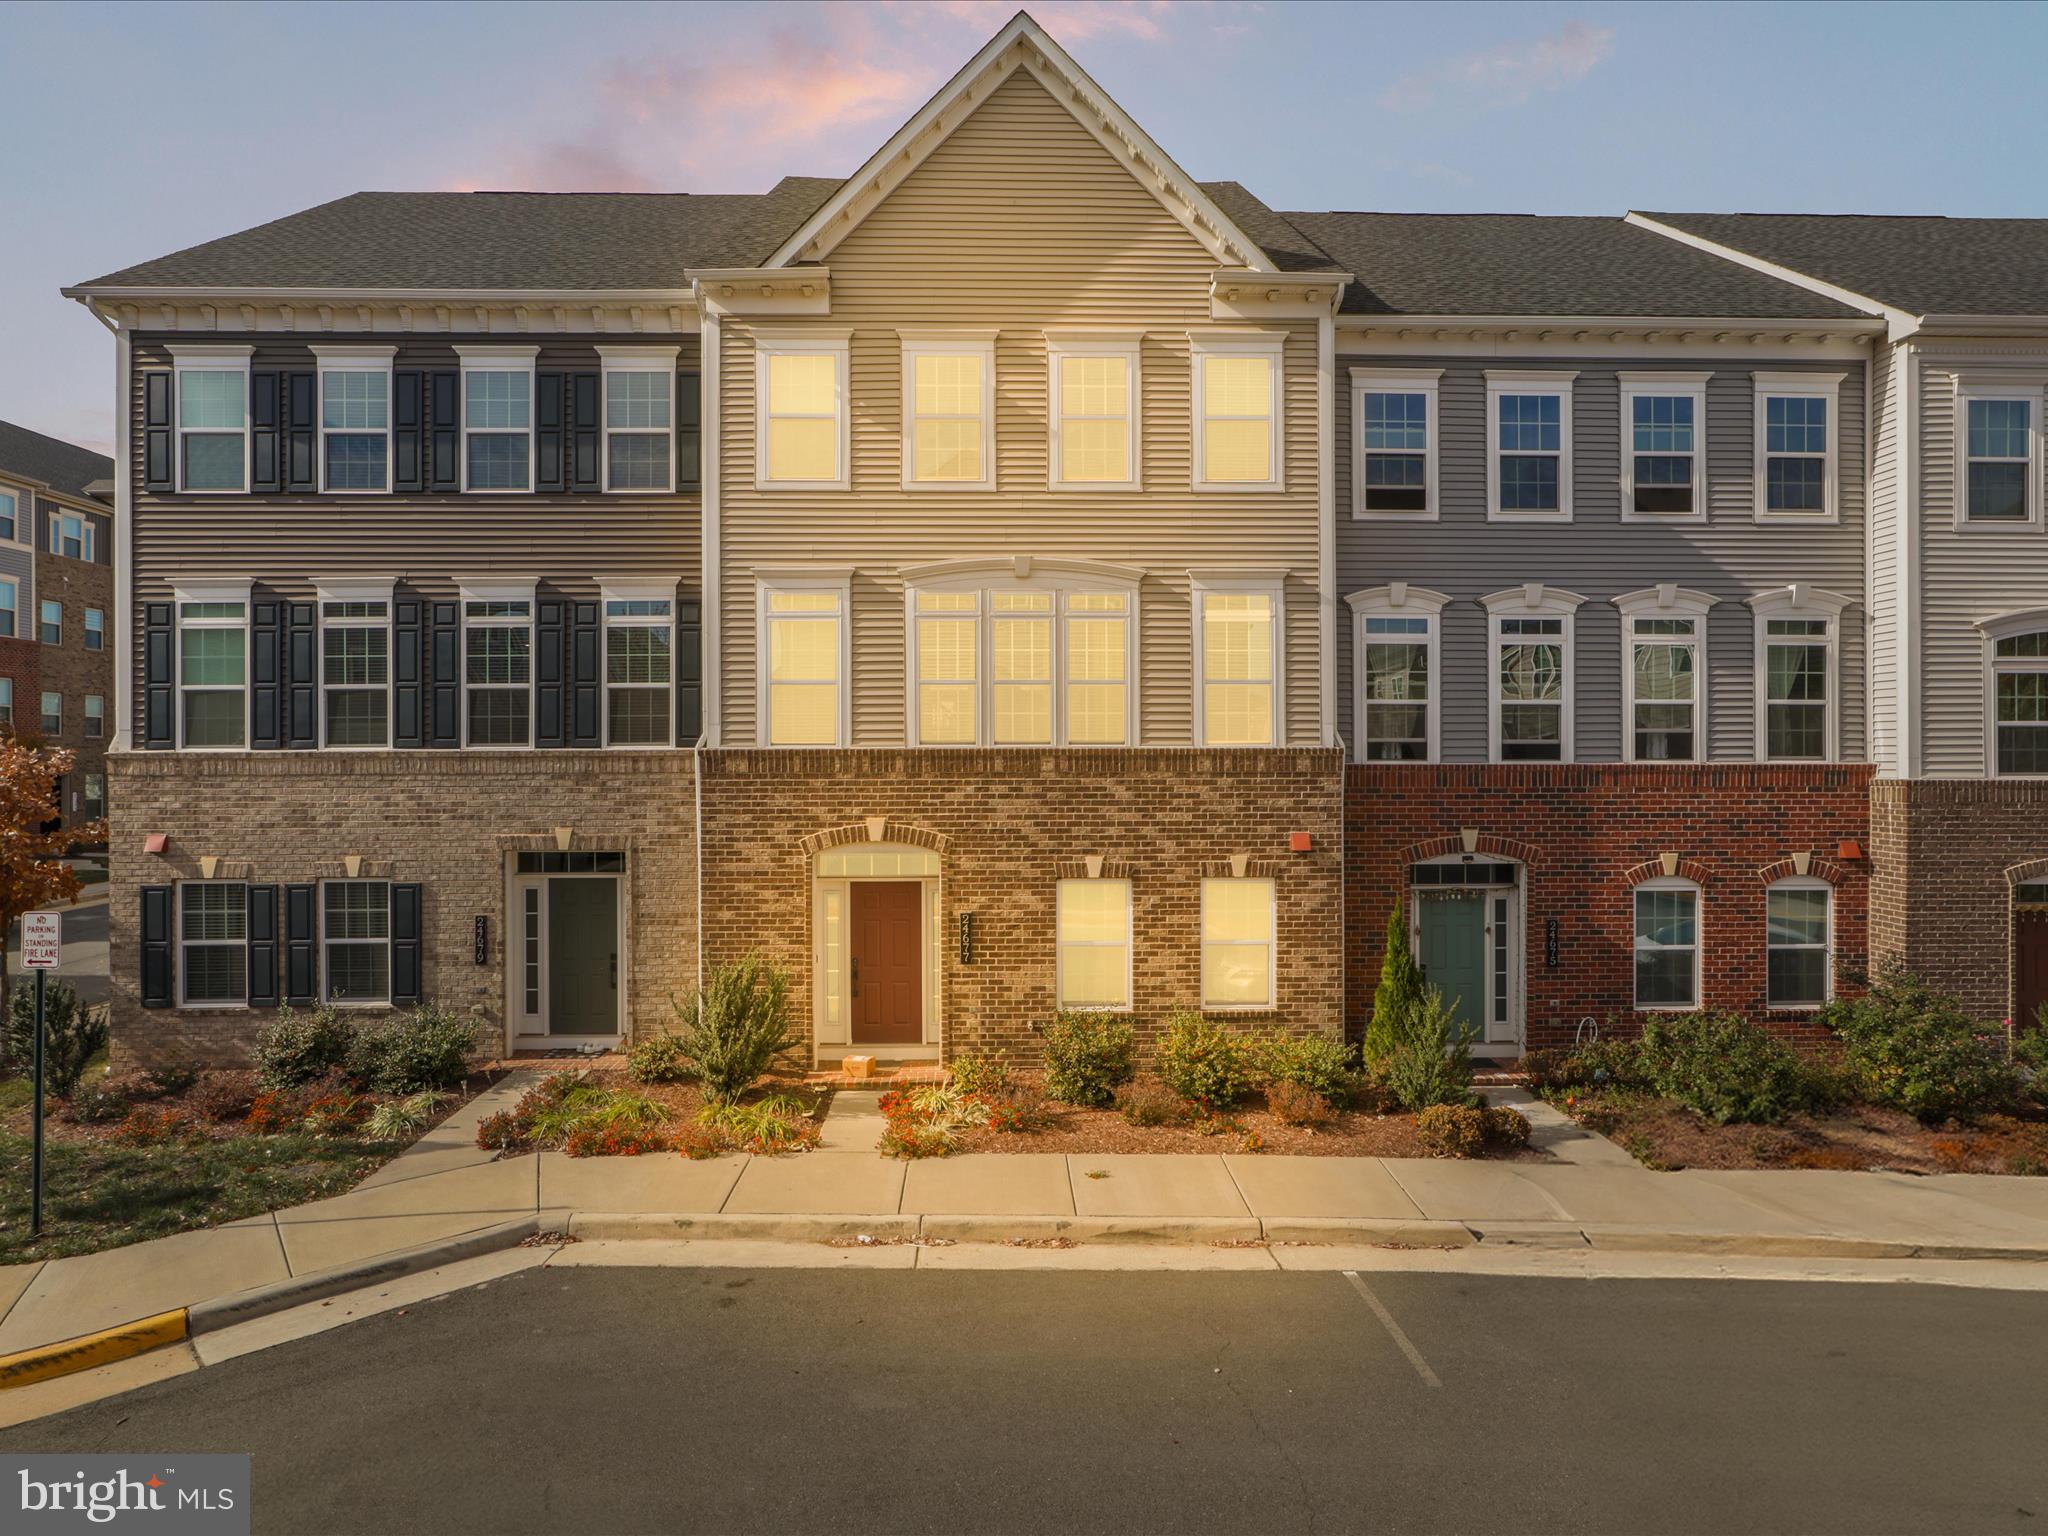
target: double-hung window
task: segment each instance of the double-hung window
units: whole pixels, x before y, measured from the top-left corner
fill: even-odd
[[[1963,378],[1957,384],[1958,486],[1959,526],[2005,527],[2035,525],[2041,523],[2042,480],[2040,417],[2042,395],[2038,385],[2024,389]]]
[[[1771,374],[1755,373],[1756,516],[1759,521],[1833,521],[1837,516],[1837,454],[1840,375],[1815,374]]]
[[[1436,761],[1439,741],[1439,671],[1441,611],[1448,598],[1439,593],[1397,584],[1351,595],[1347,600],[1354,613],[1355,639],[1354,733],[1358,761]]]
[[[1572,404],[1574,372],[1487,370],[1488,515],[1491,520],[1570,520],[1572,516],[1573,433]]]
[[[1216,580],[1193,572],[1197,670],[1197,740],[1204,746],[1266,746],[1278,744],[1280,735],[1280,648],[1281,594],[1277,583],[1252,586],[1227,579]]]
[[[19,527],[19,498],[14,491],[0,488],[0,539],[12,542],[20,538]],[[32,537],[20,541],[32,543]]]
[[[1141,398],[1139,342],[1134,338],[1055,332],[1047,334],[1050,402],[1049,486],[1054,489],[1118,490],[1139,488]]]
[[[672,491],[675,485],[673,456],[677,346],[625,347],[600,346],[604,391],[604,486],[607,491]]]
[[[180,590],[177,594],[178,633],[179,741],[186,748],[239,749],[247,743],[248,601],[246,584],[233,588]]]
[[[60,600],[46,599],[39,603],[39,641],[46,646],[59,646],[62,642],[62,605]]]
[[[92,519],[76,514],[52,512],[48,526],[49,553],[90,562],[95,559],[96,531]]]
[[[61,691],[44,691],[41,695],[40,730],[46,736],[59,736],[63,730],[63,704]]]
[[[1635,888],[1633,896],[1634,1004],[1638,1010],[1691,1011],[1700,1007],[1701,984],[1700,889],[1694,882],[1673,878],[1649,880]]]
[[[757,486],[762,489],[847,489],[849,485],[848,342],[846,335],[809,333],[756,339]]]
[[[1134,594],[1128,591],[1069,591],[1064,594],[1064,738],[1072,745],[1122,745],[1131,740],[1130,689]]]
[[[246,346],[181,346],[172,346],[176,390],[177,454],[177,483],[180,490],[244,492],[248,489],[249,449],[249,361],[252,349]]]
[[[971,745],[980,741],[979,706],[980,593],[976,592],[919,592],[915,594],[915,656],[917,743],[921,745]]]
[[[671,714],[673,695],[673,598],[667,589],[644,591],[607,587],[604,593],[605,699],[605,740],[608,746],[665,746],[671,743]]]
[[[538,349],[530,346],[470,346],[457,346],[462,366],[463,416],[463,487],[465,491],[509,492],[530,490],[534,476],[534,361]]]
[[[177,967],[181,1007],[241,1007],[247,998],[247,885],[235,881],[184,881],[177,888],[179,950]]]
[[[1194,409],[1194,490],[1275,491],[1282,489],[1282,416],[1284,333],[1259,331],[1190,332]]]
[[[84,697],[84,736],[88,739],[104,739],[104,731],[105,703],[103,695],[89,694]]]
[[[1353,514],[1423,519],[1438,516],[1437,485],[1438,390],[1442,370],[1387,370],[1356,368],[1351,370],[1353,415],[1356,425],[1353,443]]]
[[[19,592],[17,579],[9,577],[0,578],[0,637],[13,638],[18,634],[18,614]]]
[[[464,611],[465,744],[474,747],[523,747],[532,745],[532,705],[533,601],[530,588],[515,590],[464,589]]]
[[[1623,520],[1705,521],[1707,513],[1705,476],[1706,374],[1624,374],[1619,375],[1624,451],[1622,457]]]
[[[1276,887],[1274,880],[1262,878],[1208,878],[1201,881],[1200,948],[1202,1006],[1206,1009],[1262,1009],[1275,1005]]]
[[[1795,585],[1750,600],[1758,627],[1757,645],[1758,759],[1766,761],[1832,761],[1836,756],[1836,645],[1839,615],[1847,599]]]
[[[390,490],[392,365],[395,347],[343,347],[313,347],[318,366],[320,397],[320,469],[322,489],[329,492],[372,493]]]
[[[1131,1006],[1132,939],[1132,888],[1129,880],[1110,878],[1062,878],[1057,884],[1056,947],[1057,1006],[1063,1009],[1124,1010]]]
[[[13,678],[0,676],[0,728],[10,732],[14,729],[13,698]]]
[[[339,584],[319,589],[322,693],[322,729],[324,746],[339,748],[385,747],[390,744],[391,698],[391,600],[388,588],[375,591],[350,589]]]
[[[1627,760],[1690,762],[1705,758],[1706,731],[1701,676],[1712,596],[1665,585],[1614,599],[1622,618],[1624,645],[1625,750]]]
[[[1573,594],[1532,584],[1483,599],[1490,615],[1492,696],[1490,715],[1491,760],[1498,762],[1569,762],[1573,759],[1574,722],[1572,661],[1575,609],[1584,600]]]
[[[2048,776],[2048,627],[2016,628],[2001,626],[2006,632],[1992,634],[1990,641],[1991,758],[1998,776]],[[2043,616],[2036,613],[2022,623],[2039,623]]]
[[[846,680],[849,668],[847,623],[848,583],[844,577],[799,576],[764,578],[759,601],[759,625],[763,640],[758,701],[760,742],[772,746],[831,746],[845,744],[849,715]]]
[[[994,413],[994,338],[992,332],[905,332],[900,333],[903,398],[902,484],[904,488],[993,489],[995,484],[993,431]]]
[[[96,820],[105,817],[105,776],[100,773],[87,773],[84,777],[84,811],[87,818]]]
[[[1832,993],[1831,888],[1824,882],[1810,877],[1782,880],[1767,888],[1767,1006],[1774,1008],[1816,1008],[1828,1003]]]
[[[88,652],[103,650],[105,641],[105,623],[103,610],[88,607],[84,612],[83,624],[84,646]],[[12,634],[12,614],[11,609],[7,615],[8,622],[3,633]]]
[[[324,1001],[341,1006],[387,1003],[390,997],[390,909],[389,884],[383,881],[352,879],[322,881],[320,890],[323,988]]]

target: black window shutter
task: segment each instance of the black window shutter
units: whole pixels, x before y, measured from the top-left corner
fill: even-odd
[[[278,938],[279,890],[276,885],[251,885],[247,889],[247,935],[248,965],[247,1002],[250,1007],[276,1007],[279,1002]]]
[[[145,490],[167,492],[174,490],[172,411],[173,375],[169,370],[150,370],[143,374],[144,398],[144,482]]]
[[[578,601],[573,606],[570,653],[572,689],[571,744],[580,747],[598,747],[603,745],[601,720],[602,696],[600,609],[597,601]]]
[[[685,598],[677,602],[674,650],[677,685],[676,714],[676,741],[681,746],[692,746],[703,732],[702,624],[701,600]]]
[[[174,708],[174,658],[173,605],[168,602],[151,602],[144,605],[144,747],[151,749],[168,749],[176,746]]]
[[[428,745],[438,748],[453,748],[461,745],[460,716],[461,697],[459,608],[456,602],[436,602],[431,605],[430,656],[431,714]]]
[[[393,377],[393,490],[401,492],[419,492],[425,488],[424,423],[424,374],[419,369],[395,371]]]
[[[424,694],[422,685],[423,629],[421,600],[406,598],[394,602],[395,631],[393,641],[392,671],[394,687],[394,745],[399,748],[418,748],[424,745]]]
[[[701,489],[701,375],[695,370],[679,372],[676,383],[676,483],[678,491],[695,491]]]
[[[317,888],[310,884],[284,886],[284,918],[285,965],[284,1002],[292,1006],[306,1006],[316,1002],[317,983],[315,903]]]
[[[292,602],[288,604],[285,679],[288,704],[286,712],[286,745],[298,750],[318,747],[315,604],[311,602]]]
[[[391,979],[392,1003],[417,1006],[422,1000],[421,936],[422,924],[422,885],[415,883],[394,884],[390,887]]]
[[[566,489],[566,464],[564,434],[565,416],[565,386],[563,373],[537,372],[535,385],[536,467],[536,489],[543,492],[560,492]]]
[[[428,430],[429,448],[427,488],[434,491],[454,491],[459,489],[460,413],[460,375],[458,370],[435,370],[429,374]]]
[[[140,914],[141,1004],[147,1008],[168,1008],[173,1002],[172,913],[173,909],[173,888],[167,884],[140,887]]]
[[[566,744],[564,702],[565,601],[544,597],[536,605],[536,627],[534,669],[536,684],[536,719],[535,742],[538,747],[560,747]]]
[[[284,747],[284,705],[285,603],[267,599],[252,604],[251,707],[251,746],[255,749],[278,749]]]
[[[285,382],[286,488],[297,493],[318,489],[316,411],[316,374],[311,370],[291,370],[282,375]]]
[[[250,386],[251,446],[250,486],[253,492],[276,492],[284,490],[279,436],[280,394],[279,375],[275,370],[252,371]]]
[[[594,492],[601,489],[599,469],[600,433],[599,395],[601,375],[595,372],[580,372],[569,375],[570,489],[579,492]]]

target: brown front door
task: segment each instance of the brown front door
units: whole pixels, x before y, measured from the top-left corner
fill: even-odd
[[[923,1042],[921,913],[922,885],[915,881],[858,881],[851,886],[852,942],[851,968],[852,1036],[854,1044],[913,1044]]]
[[[2024,908],[2014,912],[2015,1007],[2014,1028],[2024,1030],[2042,1022],[2037,1011],[2048,1005],[2048,909]]]

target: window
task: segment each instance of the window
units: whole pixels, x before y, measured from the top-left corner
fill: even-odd
[[[245,697],[247,669],[247,598],[181,597],[178,603],[178,636],[181,745],[193,748],[241,748],[246,744],[247,712]]]
[[[62,639],[62,605],[58,600],[43,600],[39,606],[40,623],[39,628],[39,639],[42,644],[48,646],[60,646]]]
[[[390,994],[389,886],[386,882],[365,880],[328,880],[321,884],[321,921],[325,1001],[336,1005],[388,1003]]]
[[[10,490],[0,489],[0,538],[15,542],[18,538],[19,521],[18,523],[19,503],[16,493]]]
[[[0,637],[12,638],[18,634],[18,581],[13,578],[0,578]]]
[[[963,334],[902,332],[903,423],[904,427],[902,483],[906,489],[940,486],[956,489],[992,489],[994,485],[992,429],[994,413],[994,358],[992,333]]]
[[[760,692],[761,740],[772,746],[838,745],[844,741],[847,710],[843,686],[846,669],[845,582],[806,588],[761,590],[761,624],[767,651]]]
[[[1831,997],[1831,888],[1815,879],[1793,879],[1777,883],[1767,889],[1767,1006],[1775,1008],[1812,1008],[1824,1005]]]
[[[103,611],[95,608],[87,608],[84,613],[84,643],[86,651],[101,651],[104,647],[105,624]],[[10,606],[6,616],[8,623],[7,632],[11,633],[12,610]]]
[[[1358,761],[1437,761],[1439,740],[1438,673],[1440,612],[1448,598],[1441,594],[1397,584],[1352,595],[1348,600],[1355,616],[1355,733]]]
[[[1049,447],[1049,485],[1053,488],[1136,489],[1139,483],[1141,399],[1138,341],[1048,333],[1051,436]]]
[[[248,381],[250,348],[244,347],[214,349],[174,347],[178,449],[178,485],[181,490],[245,492],[248,484]]]
[[[87,818],[95,820],[105,817],[105,776],[100,773],[89,773],[84,776],[84,812]]]
[[[606,744],[613,746],[665,746],[671,743],[671,706],[673,681],[672,598],[609,588],[605,593]]]
[[[1488,370],[1489,519],[1570,520],[1572,513],[1572,373]]]
[[[840,338],[757,340],[757,485],[762,489],[785,488],[848,489],[847,340]]]
[[[104,695],[89,695],[84,697],[84,736],[88,739],[104,739]]]
[[[1131,1006],[1132,934],[1131,882],[1121,879],[1060,879],[1057,888],[1057,1006],[1063,1009],[1125,1010]]]
[[[604,484],[606,491],[671,491],[675,487],[673,464],[676,346],[654,347],[599,347],[603,368],[605,441]]]
[[[49,518],[48,529],[49,553],[90,562],[95,559],[96,545],[96,529],[93,520],[79,515],[53,512]]]
[[[1437,514],[1437,431],[1439,370],[1374,370],[1352,369],[1353,414],[1357,424],[1353,443],[1354,515],[1379,515],[1433,519]]]
[[[1836,757],[1834,697],[1837,673],[1834,646],[1838,616],[1847,599],[1796,586],[1750,600],[1758,618],[1758,759],[1769,761],[1831,761]]]
[[[1700,1006],[1701,949],[1699,929],[1700,888],[1688,881],[1664,879],[1645,882],[1634,890],[1634,1005],[1639,1010],[1692,1011]]]
[[[1201,881],[1201,972],[1202,1006],[1207,1009],[1271,1008],[1275,1001],[1276,890],[1274,880],[1255,878],[1214,878]]]
[[[533,435],[534,359],[538,350],[532,347],[457,347],[462,361],[464,428],[463,488],[468,491],[526,491],[533,485]]]
[[[1999,391],[1958,380],[1958,429],[1960,441],[1958,498],[1961,525],[2034,525],[2040,521],[2039,392]]]
[[[319,365],[322,489],[332,492],[383,492],[390,488],[391,374],[394,348],[340,349],[316,346],[313,350]]]
[[[1756,398],[1755,434],[1757,457],[1756,517],[1760,520],[1833,521],[1837,514],[1835,457],[1836,453],[1839,375],[1753,375]]]
[[[472,747],[531,746],[532,599],[523,595],[464,591],[465,742]]]
[[[1213,590],[1198,577],[1194,593],[1197,628],[1197,735],[1201,744],[1215,746],[1263,746],[1277,744],[1279,729],[1278,617],[1280,601],[1279,590]]]
[[[1624,442],[1622,494],[1624,520],[1705,520],[1707,512],[1704,446],[1707,374],[1620,374]]]
[[[1991,682],[1995,772],[2001,776],[2048,776],[2048,628],[1998,636],[1992,640]]]
[[[915,657],[917,705],[917,742],[922,745],[972,744],[978,740],[978,661],[979,601],[977,593],[921,593],[917,594]]]
[[[40,730],[45,736],[55,736],[61,734],[63,727],[63,709],[61,692],[43,691],[41,697]]]
[[[13,679],[8,677],[0,677],[0,728],[11,732],[14,726],[13,705]]]
[[[1491,760],[1497,762],[1571,762],[1574,738],[1572,656],[1575,609],[1583,600],[1576,595],[1532,584],[1483,599],[1490,613],[1492,694],[1490,717]]]
[[[1190,334],[1195,407],[1193,488],[1197,490],[1281,490],[1281,386],[1284,336],[1268,332],[1215,332]]]
[[[180,1001],[183,1006],[242,1006],[246,999],[247,971],[247,885],[237,882],[185,882],[178,884],[179,981]]]
[[[1706,757],[1705,700],[1701,682],[1701,668],[1712,596],[1669,584],[1616,598],[1615,605],[1621,613],[1625,643],[1623,684],[1626,728],[1625,750],[1627,761],[1700,761]]]
[[[388,746],[390,739],[390,597],[323,588],[320,595],[323,738],[325,746],[337,748]]]

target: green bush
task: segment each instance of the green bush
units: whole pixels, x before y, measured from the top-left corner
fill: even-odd
[[[1969,1120],[2012,1103],[2021,1081],[2001,1042],[1978,1034],[1959,1002],[1895,966],[1882,972],[1863,996],[1830,1004],[1818,1017],[1843,1041],[1845,1070],[1856,1091],[1871,1102],[1902,1110],[1923,1121]]]
[[[636,1081],[646,1084],[670,1084],[686,1080],[694,1073],[683,1039],[678,1035],[665,1031],[635,1040],[627,1052],[627,1070]]]
[[[1531,1133],[1530,1124],[1526,1117],[1515,1109],[1504,1106],[1488,1106],[1481,1111],[1484,1136],[1488,1143],[1510,1149],[1517,1149],[1527,1146]]]
[[[1047,1092],[1052,1098],[1081,1107],[1097,1107],[1110,1104],[1118,1087],[1134,1078],[1136,1065],[1136,1042],[1129,1024],[1117,1016],[1100,1012],[1062,1011],[1043,1030]]]
[[[394,1017],[376,1028],[358,1028],[347,1052],[347,1071],[352,1081],[367,1091],[398,1095],[459,1088],[469,1073],[468,1058],[477,1050],[480,1021],[430,1003]]]
[[[80,1081],[68,1096],[68,1113],[73,1122],[94,1124],[115,1122],[123,1119],[133,1106],[132,1079],[109,1077],[96,1074],[91,1078]]]
[[[1327,1097],[1302,1083],[1280,1079],[1270,1086],[1266,1094],[1267,1108],[1277,1120],[1286,1125],[1312,1130],[1322,1129],[1334,1123],[1337,1117]]]
[[[1772,1123],[1813,1104],[1813,1080],[1797,1053],[1756,1024],[1733,1013],[1702,1012],[1670,1018],[1652,1017],[1645,1022],[1636,1050],[1636,1074],[1655,1093],[1683,1104],[1716,1123]]]
[[[751,954],[739,960],[713,968],[704,987],[685,1005],[677,1005],[683,1049],[693,1064],[707,1096],[713,1102],[735,1101],[770,1071],[777,1056],[803,1043],[789,1021],[787,1004],[788,974]]]
[[[951,1084],[964,1093],[1000,1096],[1012,1086],[1011,1067],[1006,1051],[1000,1049],[995,1052],[963,1052],[954,1058],[949,1067]]]
[[[1347,1104],[1355,1090],[1357,1082],[1353,1048],[1323,1036],[1293,1036],[1274,1034],[1263,1043],[1262,1066],[1270,1082],[1298,1085],[1321,1097],[1332,1106]]]
[[[256,1047],[259,1081],[264,1088],[273,1091],[293,1089],[314,1081],[346,1063],[357,1032],[355,1023],[331,1007],[322,1007],[308,1013],[286,1006],[260,1030]]]
[[[1115,1103],[1119,1114],[1129,1124],[1139,1127],[1154,1127],[1179,1121],[1184,1112],[1184,1106],[1176,1096],[1151,1083],[1126,1085],[1115,1094]]]
[[[1384,1064],[1396,1050],[1408,1022],[1424,1001],[1424,981],[1412,954],[1402,902],[1397,898],[1389,918],[1380,978],[1374,996],[1372,1011],[1365,1028],[1363,1055],[1367,1064]]]
[[[1431,987],[1405,1022],[1380,1070],[1387,1090],[1400,1106],[1415,1113],[1436,1105],[1463,1105],[1471,1103],[1471,1062],[1465,1034],[1439,990]]]
[[[46,982],[44,1041],[45,1086],[52,1097],[67,1097],[77,1085],[89,1061],[107,1046],[108,1029],[104,1010],[82,1008],[73,987],[53,977]],[[8,1066],[26,1078],[33,1073],[35,1013],[33,984],[14,984],[6,1021],[5,1048]]]
[[[1486,1112],[1475,1105],[1440,1101],[1421,1109],[1416,1118],[1417,1136],[1424,1148],[1433,1156],[1461,1158],[1476,1156],[1483,1150],[1487,1137]]]
[[[1175,1009],[1155,1052],[1155,1069],[1169,1090],[1204,1113],[1231,1109],[1243,1100],[1258,1082],[1257,1042],[1244,1035],[1212,1023],[1189,1009]]]

